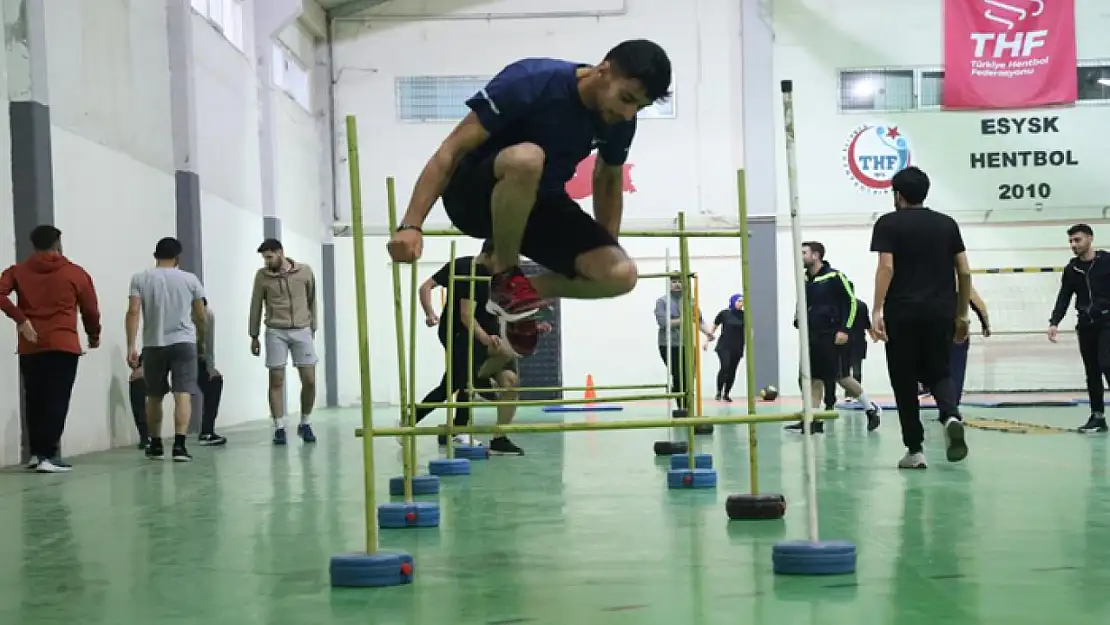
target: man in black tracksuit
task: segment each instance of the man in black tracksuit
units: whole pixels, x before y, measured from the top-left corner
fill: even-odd
[[[838,383],[852,396],[857,397],[866,408],[869,432],[879,426],[879,407],[870,401],[860,384],[848,374],[847,350],[851,332],[857,317],[857,302],[851,283],[844,274],[834,269],[824,260],[825,248],[820,242],[810,241],[802,244],[802,256],[807,272],[806,295],[809,341],[809,356],[811,375],[811,387],[801,392],[811,392],[814,406],[821,405],[825,388]],[[785,427],[786,431],[799,432],[803,431],[803,423],[799,422]],[[823,422],[813,422],[813,433],[823,432]]]
[[[1057,299],[1049,321],[1048,338],[1055,343],[1058,337],[1058,325],[1067,312],[1068,305],[1074,295],[1077,315],[1077,333],[1080,352],[1085,369],[1087,389],[1092,413],[1087,422],[1077,430],[1082,433],[1099,433],[1109,431],[1104,413],[1104,395],[1103,376],[1110,382],[1110,254],[1093,248],[1093,230],[1088,224],[1077,224],[1068,229],[1069,243],[1075,256],[1064,269]]]

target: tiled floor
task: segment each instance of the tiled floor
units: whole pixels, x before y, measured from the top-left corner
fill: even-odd
[[[972,431],[969,462],[955,466],[944,463],[938,429],[930,423],[930,470],[906,473],[892,468],[902,450],[893,414],[876,434],[866,434],[859,414],[849,414],[817,440],[822,537],[855,540],[859,549],[858,574],[845,578],[775,578],[771,572],[771,547],[779,538],[804,538],[807,514],[801,441],[771,425],[759,428],[763,490],[785,492],[790,504],[785,522],[729,523],[722,507],[726,495],[748,488],[746,427],[722,427],[702,444],[715,455],[721,486],[710,492],[668,492],[664,465],[652,456],[652,442],[667,432],[647,431],[515,436],[529,455],[476,463],[471,477],[445,478],[440,497],[443,519],[440,529],[386,531],[382,546],[406,549],[416,557],[417,581],[412,586],[373,590],[331,590],[326,566],[332,554],[361,548],[363,521],[360,443],[351,435],[359,416],[348,410],[318,415],[318,445],[272,448],[264,426],[228,432],[232,444],[219,450],[195,448],[195,464],[148,463],[135,449],[75,458],[76,472],[63,476],[0,472],[0,622],[6,625],[225,625],[269,625],[676,624],[797,623],[921,625],[991,623],[1042,625],[1105,625],[1110,617],[1110,471],[1105,437]],[[1072,427],[1083,421],[1084,409],[1078,408],[979,410],[977,415]],[[399,471],[398,446],[390,439],[376,442],[379,487]],[[652,418],[659,409],[629,409],[595,418]],[[427,438],[419,446],[422,466],[438,452]],[[551,419],[537,410],[522,414],[521,421]]]

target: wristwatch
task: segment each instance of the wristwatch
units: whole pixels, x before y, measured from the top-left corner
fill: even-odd
[[[408,230],[414,230],[423,234],[423,231],[421,227],[414,225],[406,224],[402,224],[397,227],[396,232],[400,232]]]

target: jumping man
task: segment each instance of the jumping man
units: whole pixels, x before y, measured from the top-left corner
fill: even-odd
[[[634,136],[638,111],[670,95],[671,63],[663,48],[648,40],[628,40],[614,47],[597,66],[547,58],[530,58],[511,63],[466,103],[471,110],[431,157],[416,183],[407,210],[388,247],[394,262],[413,262],[422,252],[422,226],[439,196],[454,226],[472,237],[495,240],[489,310],[498,316],[503,336],[519,356],[534,350],[535,332],[513,327],[514,322],[533,316],[549,298],[599,299],[619,296],[633,290],[638,276],[635,264],[617,242],[623,209],[622,170]],[[564,189],[577,167],[596,147],[599,155],[593,176],[594,218],[586,214]],[[521,253],[551,271],[529,280],[518,267]]]
[[[1048,338],[1055,343],[1058,338],[1058,325],[1065,315],[1069,304],[1074,295],[1077,314],[1077,333],[1080,353],[1084,366],[1091,414],[1087,422],[1077,429],[1082,433],[1103,433],[1109,431],[1104,411],[1104,394],[1103,377],[1110,381],[1110,328],[1107,324],[1110,319],[1110,254],[1093,246],[1093,230],[1088,224],[1077,224],[1068,229],[1069,244],[1074,255],[1064,270],[1057,299],[1049,321]]]

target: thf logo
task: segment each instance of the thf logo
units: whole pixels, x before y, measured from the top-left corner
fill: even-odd
[[[591,196],[593,191],[592,185],[593,175],[597,157],[595,152],[579,163],[572,178],[565,185],[566,192],[573,200],[580,200]],[[633,164],[627,163],[622,166],[622,192],[627,193],[635,193],[636,189],[632,180],[631,171]]]
[[[986,19],[1004,26],[1007,32],[973,32],[969,35],[975,43],[974,58],[984,58],[989,53],[992,58],[1000,59],[1005,55],[1011,58],[1030,58],[1036,49],[1044,46],[1049,31],[1044,29],[1013,32],[1019,22],[1038,17],[1044,13],[1045,7],[1044,0],[1008,0],[1004,2],[997,0],[981,0],[987,7],[983,14]],[[1021,4],[1029,6],[1029,10],[1016,5]]]
[[[911,151],[908,139],[896,126],[863,124],[851,132],[844,146],[842,158],[845,172],[861,192],[875,195],[883,193],[890,189],[893,175],[911,164]]]

